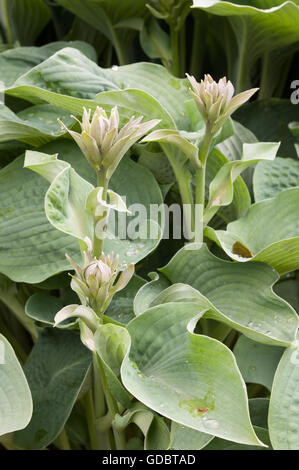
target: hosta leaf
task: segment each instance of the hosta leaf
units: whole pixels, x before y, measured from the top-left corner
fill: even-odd
[[[129,120],[134,114],[135,116],[142,115],[145,120],[150,120],[154,117],[161,120],[158,126],[161,128],[174,128],[175,126],[174,122],[167,111],[162,107],[158,100],[154,98],[148,93],[144,91],[136,89],[127,89],[119,91],[108,91],[99,93],[93,100],[107,111],[110,111],[112,107],[117,106],[122,120]]]
[[[166,277],[162,275],[155,275],[154,279],[147,283],[142,286],[137,293],[134,299],[134,312],[136,316],[140,315],[149,308],[156,297],[165,289],[169,287],[170,283]]]
[[[118,89],[111,80],[106,70],[99,67],[82,53],[76,49],[67,47],[57,52],[47,59],[18,78],[12,87],[7,90],[8,93],[35,102],[43,97],[43,94],[38,95],[39,89],[46,90],[48,93],[43,92],[45,96],[51,92],[68,95],[81,98],[92,99],[98,92],[114,89]]]
[[[217,450],[223,451],[242,450],[254,451],[259,450],[272,450],[268,430],[257,426],[253,426],[257,436],[267,445],[267,448],[263,447],[255,446],[249,446],[242,444],[238,444],[230,442],[230,441],[218,438],[213,439],[203,450],[210,450],[208,451]]]
[[[127,329],[121,326],[110,323],[108,323],[98,327],[97,331],[95,332],[94,339],[95,348],[100,358],[109,389],[112,394],[125,408],[129,408],[131,405],[131,401],[130,396],[119,380],[120,372],[120,368],[125,355],[126,354],[130,344],[130,337]]]
[[[82,105],[94,109],[95,103],[90,102],[99,92],[112,90],[139,89],[149,94],[159,102],[164,111],[164,117],[168,114],[174,122],[178,129],[195,130],[190,120],[190,114],[196,115],[196,121],[203,121],[192,99],[190,102],[190,95],[187,85],[187,81],[175,78],[162,66],[149,63],[140,63],[108,69],[102,69],[77,50],[72,48],[65,48],[58,52],[17,79],[13,86],[7,89],[6,93],[36,103],[42,100],[64,109],[68,109],[74,113],[82,113]],[[188,109],[184,106],[188,101]],[[128,97],[125,102],[130,103]],[[144,99],[141,94],[140,99]]]
[[[262,2],[256,0],[247,5],[240,1],[240,3],[215,0],[193,0],[193,7],[202,9],[209,13],[221,16],[228,17],[236,37],[240,52],[246,49],[246,64],[248,72],[254,62],[265,53],[283,46],[290,45],[299,41],[299,32],[297,26],[299,19],[299,4],[298,0],[284,2],[281,0],[277,0],[270,2]]]
[[[49,328],[40,331],[39,338],[32,351],[25,365],[25,373],[32,392],[34,407],[33,417],[26,429],[15,434],[15,442],[18,447],[27,449],[41,449],[50,444],[59,434],[63,428],[70,414],[86,376],[91,360],[90,352],[81,343],[78,335],[72,332]]]
[[[258,426],[263,428],[267,428],[268,426],[268,417],[269,405],[270,401],[269,398],[251,398],[253,399],[249,399],[249,408],[251,420],[253,424],[253,425]]]
[[[248,383],[253,383],[263,385],[271,391],[274,375],[280,359],[283,352],[283,348],[257,343],[242,335],[238,340],[234,348],[234,353],[237,363],[245,382]]]
[[[249,210],[246,215],[231,223],[227,227],[227,231],[218,230],[216,231],[210,227],[206,228],[205,233],[209,238],[217,242],[231,258],[241,262],[256,261],[261,261],[270,265],[282,274],[298,269],[299,265],[299,230],[298,221],[294,215],[297,209],[299,201],[299,188],[292,188],[281,192],[276,197],[259,202],[253,205]],[[265,226],[268,228],[265,232]]]
[[[30,390],[24,374],[12,347],[3,335],[0,334],[0,436],[26,427],[31,418],[32,412],[32,402]]]
[[[237,176],[233,183],[232,192],[233,197],[231,203],[227,206],[220,207],[216,214],[227,222],[235,219],[246,213],[251,203],[250,195],[248,189],[241,176]],[[207,200],[208,199],[210,182],[214,180],[217,174],[221,169],[225,165],[230,161],[220,152],[218,148],[215,148],[209,155],[206,168],[206,186],[205,191]]]
[[[3,105],[0,105],[0,142],[7,142],[13,139],[18,140],[37,147],[46,143],[56,137],[63,135],[66,131],[61,129],[61,127],[57,121],[57,116],[61,116],[66,125],[71,125],[73,122],[69,114],[59,108],[49,105],[40,105],[29,107],[17,114],[13,113],[10,109]]]
[[[66,305],[61,299],[48,294],[40,293],[36,293],[31,296],[28,300],[25,307],[26,314],[31,318],[48,326],[50,325],[54,326],[55,320],[54,322],[55,315]],[[61,328],[70,326],[74,324],[74,322],[69,322],[57,326]]]
[[[151,17],[146,21],[144,22],[140,34],[140,43],[144,51],[150,59],[160,58],[163,63],[169,67],[171,63],[172,58],[170,37],[161,27],[156,19]]]
[[[282,99],[272,98],[268,100],[260,100],[248,103],[240,108],[239,109],[234,116],[239,121],[245,126],[250,129],[259,140],[265,142],[281,141],[281,146],[279,150],[279,155],[290,157],[297,157],[294,145],[296,139],[291,135],[288,126],[291,120],[292,121],[298,120],[298,107],[293,105],[289,99]]]
[[[116,293],[113,298],[111,303],[106,311],[106,315],[118,322],[126,324],[134,317],[133,304],[134,299],[137,293],[140,289],[145,283],[143,279],[136,275],[134,275],[131,279],[128,285],[122,290]]]
[[[13,30],[15,35],[14,39],[23,45],[32,45],[51,17],[51,11],[48,5],[42,0],[10,0],[8,3],[8,12],[13,26]]]
[[[116,0],[85,0],[84,4],[79,0],[54,0],[58,3],[71,11],[77,16],[102,33],[111,41],[115,48],[118,56],[118,60],[123,62],[128,61],[127,52],[129,49],[131,41],[135,34],[134,29],[140,29],[142,22],[142,18],[146,12],[145,4],[146,0],[136,0],[133,2],[130,0],[124,0],[120,3]]]
[[[174,422],[172,422],[171,443],[169,448],[176,450],[200,450],[206,446],[214,437],[209,434],[204,433],[187,427]]]
[[[274,449],[279,450],[299,450],[299,385],[299,355],[298,346],[287,348],[282,357],[277,369],[274,379],[270,402],[269,413],[269,424],[270,438]]]
[[[241,160],[237,160],[231,161],[223,165],[210,184],[209,193],[209,201],[207,207],[207,214],[210,211],[214,211],[216,207],[229,205],[233,198],[233,183],[235,180],[245,169],[261,160],[273,160],[275,157],[280,143],[264,143],[243,144],[243,151]]]
[[[116,415],[114,419],[115,424],[119,430],[123,430],[131,423],[136,424],[140,429],[144,435],[144,450],[165,450],[169,448],[170,436],[168,427],[163,418],[139,402],[134,402],[131,406],[122,416]]]
[[[297,279],[285,279],[281,282],[277,283],[274,287],[274,291],[281,297],[291,304],[295,310],[299,313],[299,280]]]
[[[206,316],[213,318],[225,323],[238,330],[251,339],[267,344],[282,345],[288,345],[295,340],[295,336],[298,326],[298,318],[292,307],[273,293],[272,286],[278,279],[277,273],[270,267],[262,263],[234,263],[217,258],[208,250],[205,244],[199,249],[190,249],[183,248],[174,256],[167,266],[161,269],[162,273],[173,283],[183,283],[192,286],[201,297],[198,301],[208,309]]]
[[[256,167],[253,180],[254,194],[255,200],[256,202],[277,196],[282,191],[288,188],[299,186],[299,161],[288,158],[281,158],[277,157],[273,162],[260,162]]]
[[[87,197],[92,190],[93,186],[77,174],[70,164],[57,159],[57,155],[50,155],[37,152],[27,151],[25,156],[24,167],[33,170],[48,180],[51,184],[45,195],[45,213],[49,221],[54,227],[63,232],[78,238],[84,245],[84,238],[87,237],[93,241],[93,215],[85,209]]]
[[[216,340],[193,333],[196,321],[203,313],[201,307],[191,303],[168,303],[150,309],[129,323],[128,330],[132,341],[130,350],[122,365],[121,372],[122,380],[126,388],[139,400],[155,411],[181,424],[206,433],[253,445],[261,445],[254,432],[250,422],[245,386],[230,350]]]
[[[78,49],[90,59],[96,62],[96,54],[94,49],[91,45],[81,41],[72,41],[68,42],[64,41],[58,41],[39,47],[22,47],[10,49],[1,53],[0,56],[1,81],[5,84],[6,87],[10,86],[15,82],[17,78],[31,69],[46,59],[59,50],[68,47]]]
[[[0,182],[2,189],[0,199],[0,219],[1,223],[0,242],[1,257],[0,266],[0,271],[17,281],[40,282],[63,270],[69,270],[70,266],[65,257],[65,252],[79,263],[81,258],[78,246],[74,239],[51,226],[44,213],[44,197],[49,185],[42,177],[23,167],[23,157],[20,157],[0,171]],[[160,189],[153,176],[148,170],[125,157],[111,179],[111,189],[120,195],[125,196],[128,207],[135,203],[142,204],[146,210],[146,214],[150,214],[150,205],[155,204],[159,206],[163,203]],[[159,239],[140,239],[130,240],[106,239],[104,243],[104,251],[119,253],[121,262],[135,263],[152,251],[158,243],[162,234],[158,229]],[[78,174],[91,183],[96,184],[95,175],[77,147],[73,142],[64,140],[47,144],[41,151],[50,154],[59,153],[60,158],[71,164]],[[126,178],[129,173],[131,178]],[[127,223],[131,220],[128,216]]]

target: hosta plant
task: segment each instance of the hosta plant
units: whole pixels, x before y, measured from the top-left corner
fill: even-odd
[[[17,1],[2,3],[1,32],[5,51],[0,54],[3,97],[0,109],[0,449],[121,450],[236,450],[299,449],[299,411],[298,404],[299,362],[298,312],[299,225],[297,216],[299,199],[298,120],[296,107],[283,100],[258,101],[278,88],[271,76],[271,58],[287,47],[295,50],[296,34],[289,26],[298,9],[297,2],[276,2],[271,12],[267,1],[250,5],[213,1],[193,1],[171,1],[127,2],[116,12],[114,1],[98,0],[78,1],[58,0],[49,6],[64,14],[73,28],[61,42],[36,47],[32,44],[51,16],[44,1],[35,2],[36,17],[27,11],[26,24],[32,33],[27,44],[15,16]],[[186,24],[193,24],[195,37],[206,16],[228,40],[237,37],[235,60],[228,59],[228,74],[199,74],[192,55],[185,55]],[[163,63],[138,62],[126,65],[140,35],[140,43],[148,57]],[[106,56],[99,67],[93,45]],[[262,65],[261,90],[253,87]],[[220,49],[216,45],[208,62],[211,66]],[[279,37],[274,34],[278,18],[282,18]],[[110,44],[105,55],[99,44]],[[244,51],[256,46],[249,58]],[[35,18],[45,18],[38,27]]]

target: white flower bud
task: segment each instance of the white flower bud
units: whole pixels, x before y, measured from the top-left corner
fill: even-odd
[[[202,116],[210,126],[210,130],[214,134],[222,127],[225,122],[236,109],[249,100],[252,95],[259,89],[257,88],[248,90],[234,96],[234,88],[231,82],[224,77],[219,80],[217,84],[210,75],[205,75],[199,84],[193,76],[186,74],[192,86],[193,90],[191,92],[199,110]]]

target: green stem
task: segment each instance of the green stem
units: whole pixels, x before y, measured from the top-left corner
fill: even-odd
[[[16,295],[7,293],[8,294],[4,294],[0,296],[1,301],[11,310],[22,325],[28,332],[31,336],[33,341],[37,341],[38,334],[37,329],[34,323],[26,314],[24,308],[17,299]]]
[[[269,98],[269,89],[268,84],[269,70],[268,68],[270,64],[269,63],[269,52],[265,53],[263,58],[262,65],[262,72],[260,84],[260,89],[258,97],[259,100]]]
[[[192,44],[191,60],[190,67],[190,73],[196,77],[200,77],[202,73],[203,53],[203,42],[201,39],[201,24],[199,19],[194,17],[194,28]]]
[[[176,178],[179,188],[181,198],[183,206],[188,206],[190,209],[190,219],[187,219],[188,215],[186,212],[184,213],[185,221],[186,228],[188,229],[188,240],[192,240],[192,234],[194,231],[195,220],[194,219],[194,203],[192,191],[191,186],[191,181],[192,177],[188,169],[176,160],[168,145],[160,144],[168,159],[170,163]]]
[[[199,154],[199,159],[202,165],[202,167],[196,170],[196,184],[195,199],[195,203],[204,207],[205,201],[205,188],[206,168],[206,164],[210,149],[213,136],[210,131],[210,127],[208,123],[206,125],[206,129],[204,138],[202,142]]]
[[[16,339],[2,320],[0,317],[0,331],[6,338],[12,346],[21,364],[24,364],[27,358],[27,355],[24,350],[20,344],[20,342],[16,340]]]
[[[179,46],[179,34],[175,26],[174,25],[170,25],[171,42],[172,54],[172,74],[177,77],[180,75],[180,67]]]
[[[119,410],[116,402],[109,389],[102,365],[101,360],[98,355],[95,358],[95,367],[97,367],[101,375],[103,387],[108,408],[109,412],[113,421],[115,415],[119,413]],[[123,450],[126,448],[126,444],[125,437],[123,432],[118,430],[116,427],[112,425],[113,434],[115,440],[116,450]]]
[[[94,450],[99,450],[99,446],[98,441],[96,430],[96,421],[94,408],[92,390],[89,390],[86,395],[85,402],[86,415],[88,428],[89,432],[91,449]]]
[[[14,43],[14,39],[13,35],[12,28],[10,20],[9,12],[8,11],[7,0],[2,0],[2,5],[3,21],[5,29],[6,35],[6,37],[8,44],[12,44]]]
[[[93,248],[94,256],[98,258],[102,253],[103,249],[103,245],[104,237],[102,238],[98,238],[96,232],[96,228],[99,223],[103,224],[104,219],[107,218],[107,211],[106,211],[100,216],[95,216],[94,223],[94,246]],[[103,193],[102,198],[106,203],[107,198],[107,194],[109,181],[106,177],[105,173],[104,173],[100,171],[97,174],[97,186],[102,187],[103,187]],[[104,226],[103,232],[105,231],[105,227]]]
[[[66,431],[63,429],[59,436],[56,438],[54,443],[58,449],[63,450],[72,450],[71,447]]]
[[[247,64],[246,60],[247,54],[247,36],[248,34],[247,25],[245,21],[243,21],[243,27],[242,40],[241,47],[239,51],[238,66],[236,84],[236,94],[237,94],[245,90],[248,77],[247,76]]]
[[[179,33],[179,40],[180,44],[179,45],[180,49],[179,64],[179,76],[183,78],[186,70],[186,22],[185,20],[181,27]]]
[[[127,58],[122,47],[116,32],[115,31],[112,25],[111,24],[110,30],[112,38],[112,42],[116,53],[119,65],[126,65],[128,62]]]

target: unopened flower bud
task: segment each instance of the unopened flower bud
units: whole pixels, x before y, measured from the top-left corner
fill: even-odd
[[[102,108],[97,107],[91,119],[91,110],[87,110],[83,108],[82,122],[73,116],[79,123],[81,127],[81,133],[75,132],[70,130],[59,120],[60,124],[68,131],[73,138],[92,167],[97,171],[101,169],[105,171],[108,178],[110,178],[117,167],[122,158],[132,145],[160,122],[159,120],[153,120],[142,123],[142,117],[136,118],[132,117],[123,128],[119,129],[119,114],[116,106],[111,111],[109,119],[106,113]]]
[[[211,133],[214,134],[220,129],[233,112],[250,99],[250,97],[259,89],[257,88],[251,89],[234,96],[234,87],[231,82],[224,77],[219,80],[217,84],[210,75],[205,75],[199,84],[193,76],[186,74],[193,88],[191,92],[201,114],[204,119],[210,126]]]
[[[113,253],[107,256],[102,253],[98,260],[92,254],[92,245],[89,239],[86,239],[87,249],[84,253],[84,267],[82,268],[69,257],[66,257],[72,265],[76,273],[73,277],[72,288],[76,291],[84,305],[90,307],[100,316],[105,312],[111,301],[114,294],[126,287],[134,273],[134,265],[132,264],[121,272],[122,267],[119,264],[119,256],[113,256]]]

